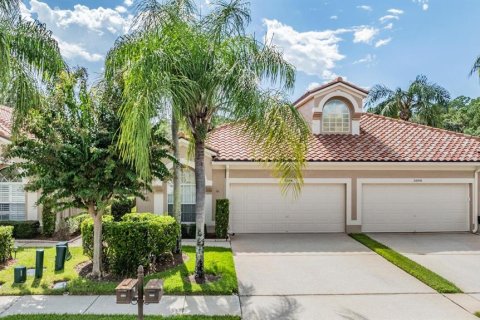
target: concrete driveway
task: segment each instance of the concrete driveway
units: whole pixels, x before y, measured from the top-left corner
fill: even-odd
[[[438,320],[469,319],[476,319],[473,315],[377,255],[345,234],[252,234],[233,236],[232,245],[239,284],[239,291],[243,320],[275,319],[343,319],[367,320],[384,319],[434,319]]]
[[[480,299],[480,236],[468,233],[433,233],[431,234],[371,234],[370,236],[382,243],[403,254],[454,283],[465,292],[476,294]]]

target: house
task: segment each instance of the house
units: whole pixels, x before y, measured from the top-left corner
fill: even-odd
[[[305,183],[298,198],[282,195],[278,182],[264,164],[254,161],[249,145],[236,127],[232,125],[221,126],[210,134],[206,156],[206,224],[211,227],[215,224],[215,199],[226,198],[230,199],[230,233],[373,232],[410,232],[477,231],[478,221],[480,150],[480,139],[457,133],[367,113],[361,108],[368,91],[338,78],[333,81],[307,92],[294,103],[311,127],[312,135],[307,157],[308,162],[304,172]],[[185,155],[188,142],[182,141],[182,163],[189,169],[184,169],[182,175],[182,220],[186,223],[194,223],[195,188],[192,162]],[[171,184],[157,181],[145,201],[137,200],[137,210],[154,212],[160,215],[172,209]]]

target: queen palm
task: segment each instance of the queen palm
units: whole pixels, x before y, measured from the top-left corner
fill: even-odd
[[[19,123],[28,109],[41,106],[43,102],[44,91],[46,86],[52,83],[54,79],[66,66],[61,56],[57,43],[44,25],[36,21],[28,21],[21,17],[19,7],[20,0],[1,0],[0,5],[0,103],[10,104],[14,109],[15,124]]]
[[[209,133],[214,130],[219,118],[228,119],[250,138],[259,160],[271,163],[284,186],[293,186],[296,191],[302,182],[301,175],[305,154],[308,128],[299,112],[282,97],[286,90],[291,90],[294,84],[295,70],[272,45],[262,43],[244,32],[250,18],[249,8],[243,1],[234,0],[228,3],[219,1],[208,15],[199,16],[194,9],[186,16],[171,15],[167,11],[168,26],[148,20],[149,28],[139,29],[120,39],[106,58],[106,79],[115,79],[115,74],[122,73],[125,83],[124,101],[121,109],[122,117],[120,147],[126,159],[134,163],[142,174],[148,175],[148,141],[153,119],[169,106],[173,106],[174,112],[185,125],[194,149],[196,196],[196,252],[195,275],[198,279],[204,279],[204,239],[203,228],[205,221],[205,171],[204,162],[205,148]],[[156,1],[148,1],[148,6],[155,8]],[[268,84],[270,88],[265,90],[262,85]],[[189,8],[195,8],[190,2]]]
[[[400,88],[392,90],[383,85],[375,85],[369,92],[367,103],[368,111],[374,113],[409,121],[413,120],[423,124],[435,126],[439,126],[440,116],[446,109],[450,96],[447,90],[437,84],[429,82],[425,76],[419,75],[410,85],[406,91]]]

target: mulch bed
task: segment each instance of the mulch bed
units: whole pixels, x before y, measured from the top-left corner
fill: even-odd
[[[189,259],[188,255],[184,254],[172,254],[174,255],[169,254],[164,256],[157,264],[153,265],[150,269],[146,271],[145,275],[162,272],[176,267],[184,263]],[[90,260],[77,265],[75,268],[77,273],[82,277],[92,280],[99,280],[91,277],[91,273],[93,268],[93,264]],[[116,275],[105,273],[100,281],[118,281],[123,279],[124,277]]]

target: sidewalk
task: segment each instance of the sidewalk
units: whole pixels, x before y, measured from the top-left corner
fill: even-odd
[[[111,315],[116,314],[137,314],[137,305],[117,305],[115,296],[71,296],[67,295],[59,296],[38,296],[6,296],[0,297],[0,317],[18,314],[105,314]],[[190,315],[241,315],[239,296],[163,296],[159,304],[145,305],[144,311],[146,315],[177,315],[181,314]]]

